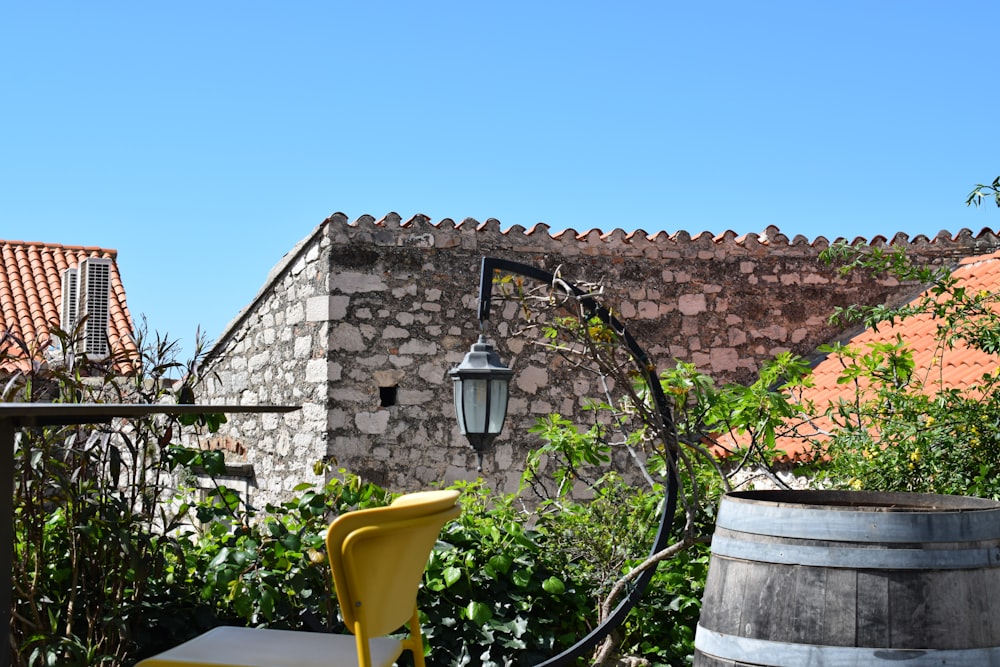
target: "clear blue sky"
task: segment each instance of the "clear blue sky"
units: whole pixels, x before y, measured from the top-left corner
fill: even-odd
[[[146,315],[152,328],[189,344],[199,323],[212,339],[253,296],[280,257],[331,213],[427,215],[433,220],[496,217],[504,227],[545,222],[554,229],[759,232],[772,223],[789,236],[852,238],[1000,227],[1000,211],[967,209],[963,200],[974,185],[999,175],[996,7],[992,3],[873,0],[769,2],[402,2],[268,1],[78,2],[4,2],[0,11],[0,238],[116,248],[133,316]]]

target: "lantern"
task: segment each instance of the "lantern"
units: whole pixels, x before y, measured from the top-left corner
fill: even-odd
[[[453,380],[455,408],[460,429],[478,455],[480,471],[484,452],[501,432],[506,414],[508,401],[508,387],[513,371],[505,366],[492,346],[481,334],[479,340],[474,344],[461,363],[449,372]]]

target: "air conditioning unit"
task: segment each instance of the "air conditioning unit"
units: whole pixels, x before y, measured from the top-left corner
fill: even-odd
[[[73,323],[87,317],[77,351],[93,357],[108,356],[108,328],[110,305],[111,260],[104,258],[86,258],[79,265],[76,313],[77,318]]]
[[[78,268],[69,268],[62,273],[61,310],[60,327],[63,331],[72,332],[77,322],[78,290]]]

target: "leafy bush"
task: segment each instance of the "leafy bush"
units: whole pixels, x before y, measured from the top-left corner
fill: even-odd
[[[593,606],[593,599],[579,582],[570,578],[571,573],[557,568],[546,546],[545,532],[529,526],[530,513],[515,508],[515,496],[493,495],[479,484],[461,484],[463,512],[445,531],[429,562],[419,606],[425,615],[424,634],[434,649],[428,664],[445,665],[534,665],[572,642],[587,631],[586,619]]]
[[[168,645],[186,631],[175,619],[203,617],[208,611],[193,592],[175,585],[169,575],[171,554],[184,548],[170,533],[184,517],[168,510],[170,472],[178,465],[173,437],[181,432],[182,424],[163,418],[120,420],[115,424],[23,429],[14,451],[14,594],[11,629],[12,663],[23,666],[120,664],[128,660],[139,644]],[[159,338],[146,345],[140,336],[138,350],[96,360],[72,353],[78,332],[56,332],[61,358],[55,358],[51,351],[33,350],[7,333],[0,343],[0,363],[21,368],[8,377],[1,397],[3,401],[102,402],[156,402],[170,394],[162,378],[180,365],[172,360],[173,346]],[[153,637],[144,630],[156,619],[162,619],[161,632]]]
[[[201,529],[188,528],[179,533],[185,547],[176,553],[172,565],[173,580],[198,593],[201,603],[212,608],[216,623],[323,631],[345,631],[339,617],[325,550],[325,533],[331,517],[356,509],[384,506],[392,499],[387,491],[343,472],[323,486],[304,484],[295,489],[295,497],[281,504],[265,506],[262,516],[248,508],[238,494],[226,487],[217,487],[193,508]]]
[[[997,294],[967,290],[947,269],[918,266],[901,250],[889,251],[878,248],[863,253],[846,246],[832,246],[824,256],[830,261],[842,261],[845,271],[864,271],[930,286],[922,297],[900,307],[843,308],[834,315],[875,329],[918,316],[928,318],[935,328],[937,352],[930,368],[916,368],[912,351],[902,338],[862,348],[839,345],[829,346],[823,350],[839,359],[843,368],[839,381],[851,389],[848,399],[830,407],[827,413],[834,423],[830,438],[817,444],[817,458],[824,462],[819,471],[826,484],[859,489],[975,495],[1000,499],[1000,375],[986,373],[961,391],[949,385],[946,367],[956,347],[976,350],[989,355],[1000,355],[1000,316],[997,312]]]
[[[479,484],[462,484],[463,514],[446,529],[430,560],[420,601],[426,638],[433,648],[428,665],[535,665],[567,649],[592,630],[598,619],[597,609],[612,584],[638,562],[634,555],[649,547],[663,493],[632,489],[613,474],[600,482],[594,500],[543,507],[536,513],[517,508],[521,499],[513,495],[495,495]],[[708,557],[704,548],[687,551],[657,574],[639,606],[633,610],[619,632],[623,651],[663,665],[684,665],[692,652],[694,623],[697,619]],[[586,656],[578,664],[589,664]]]

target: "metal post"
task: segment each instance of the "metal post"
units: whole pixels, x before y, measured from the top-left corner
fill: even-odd
[[[565,283],[581,301],[590,316],[595,316],[621,336],[639,371],[646,382],[661,421],[662,432],[669,433],[673,430],[673,416],[659,382],[658,375],[648,356],[622,324],[600,305],[573,284]],[[639,601],[655,574],[656,568],[649,568],[639,575],[630,591],[610,615],[587,635],[561,653],[537,665],[536,667],[559,667],[572,664],[579,658],[592,651],[594,647],[622,623],[630,611]],[[532,266],[500,258],[482,257],[478,311],[481,329],[489,318],[494,271],[499,270],[535,279],[543,283],[552,284],[555,279],[554,275]],[[673,460],[667,482],[667,493],[657,533],[650,551],[651,557],[669,545],[670,529],[676,509],[679,490],[679,481],[676,469],[676,452],[669,448],[668,452]]]
[[[0,577],[0,627],[3,633],[4,639],[0,648],[0,667],[9,667],[12,647],[11,636],[12,631],[11,622],[13,581],[11,577],[14,547],[13,509],[14,485],[14,464],[15,426],[10,419],[0,419],[0,495],[0,573],[7,573],[6,579]]]

